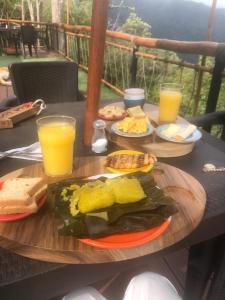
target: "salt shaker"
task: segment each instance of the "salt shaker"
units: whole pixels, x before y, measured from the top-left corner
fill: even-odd
[[[107,149],[107,140],[105,132],[106,124],[103,120],[97,120],[93,122],[94,131],[92,139],[92,151],[96,153],[101,153],[106,151]]]

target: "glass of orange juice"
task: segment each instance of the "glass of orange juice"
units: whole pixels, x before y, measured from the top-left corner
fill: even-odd
[[[171,83],[164,83],[160,85],[160,95],[159,116],[159,122],[162,123],[172,123],[176,122],[176,120],[179,110],[182,98],[182,91],[183,87],[181,84]]]
[[[74,118],[65,116],[46,116],[48,117],[43,117],[37,120],[38,135],[42,150],[45,173],[50,176],[60,176],[67,175],[72,173],[73,165],[73,154],[74,146],[76,131],[76,121]]]

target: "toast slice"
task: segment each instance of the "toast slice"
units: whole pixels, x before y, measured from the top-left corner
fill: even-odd
[[[11,206],[27,206],[31,205],[34,201],[33,197],[41,188],[45,186],[45,182],[43,178],[12,178],[14,179],[9,179],[5,181],[1,190],[0,191],[0,207]]]
[[[146,115],[141,107],[142,106],[137,106],[129,108],[128,109],[128,113],[130,117],[138,118],[142,118],[146,117]]]
[[[179,131],[175,138],[179,141],[182,141],[189,137],[196,129],[198,127],[194,126],[196,125],[190,124],[182,131]]]
[[[23,213],[33,213],[37,212],[38,208],[38,207],[35,201],[34,200],[31,204],[23,206],[16,205],[16,206],[11,205],[7,206],[0,206],[0,215],[10,214]]]

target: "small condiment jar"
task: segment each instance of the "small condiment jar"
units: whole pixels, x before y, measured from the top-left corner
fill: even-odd
[[[142,108],[145,102],[145,94],[144,89],[136,88],[129,88],[131,89],[126,89],[124,92],[124,103],[127,108],[137,106],[141,106]]]
[[[93,124],[94,131],[92,139],[92,151],[96,153],[102,153],[106,151],[107,151],[107,144],[108,144],[105,132],[106,124],[103,120],[95,120]]]

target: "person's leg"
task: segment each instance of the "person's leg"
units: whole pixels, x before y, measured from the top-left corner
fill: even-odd
[[[136,276],[132,278],[125,292],[123,300],[177,300],[181,300],[181,299],[172,283],[166,278],[158,274],[150,272],[146,272]]]

